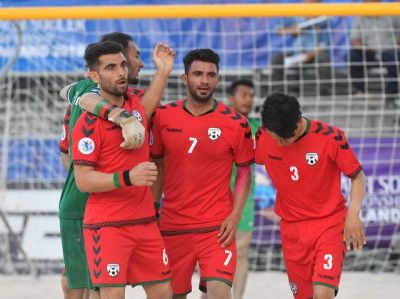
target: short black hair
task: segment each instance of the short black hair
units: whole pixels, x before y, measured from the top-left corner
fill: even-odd
[[[253,89],[255,88],[254,82],[248,79],[240,79],[235,81],[230,85],[229,92],[230,95],[234,95],[235,92],[239,85],[240,86],[246,86]]]
[[[300,105],[296,97],[281,93],[273,93],[268,95],[264,102],[262,106],[261,114],[261,118],[263,127],[276,134],[280,137],[286,139],[293,137],[295,134],[295,130],[297,129],[298,123],[301,117]]]
[[[220,58],[218,54],[212,50],[210,49],[195,49],[187,53],[183,59],[184,66],[185,70],[185,74],[187,74],[193,61],[200,61],[213,63],[215,64],[217,68],[217,72],[219,72],[219,66]]]
[[[103,42],[93,43],[87,46],[85,50],[85,53],[84,58],[86,62],[87,66],[90,70],[93,70],[97,68],[99,64],[99,57],[105,55],[110,54],[114,54],[122,52],[122,47],[120,44],[113,42],[109,41],[105,41]]]
[[[102,36],[100,42],[109,41],[120,44],[123,48],[123,52],[125,56],[126,53],[129,45],[129,42],[133,42],[133,40],[132,36],[129,35],[121,32],[111,32],[113,33],[109,33]]]

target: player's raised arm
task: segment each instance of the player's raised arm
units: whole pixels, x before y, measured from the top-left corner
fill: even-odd
[[[142,98],[142,104],[145,109],[147,120],[150,121],[152,115],[156,107],[160,106],[160,102],[164,91],[168,81],[169,76],[173,68],[174,61],[175,57],[175,52],[172,48],[167,45],[162,43],[158,43],[154,49],[152,58],[154,63],[156,67],[156,72],[151,82],[149,87]]]
[[[252,173],[251,165],[246,165],[239,167],[238,165],[235,180],[235,185],[233,194],[234,200],[233,205],[233,209],[231,213],[224,221],[221,225],[218,242],[220,242],[222,247],[226,247],[233,242],[236,234],[237,226],[241,218],[242,212],[249,194],[250,188],[251,187]]]
[[[347,213],[345,221],[344,232],[344,240],[346,244],[347,249],[350,250],[351,248],[351,243],[353,246],[353,250],[361,250],[366,243],[366,239],[365,234],[361,220],[359,215],[360,215],[361,206],[365,195],[366,185],[366,178],[364,172],[361,170],[355,177],[351,179],[351,183],[350,202]]]

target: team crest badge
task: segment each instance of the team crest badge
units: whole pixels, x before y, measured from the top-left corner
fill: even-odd
[[[143,119],[139,111],[135,110],[133,112],[132,110],[132,115],[136,118],[137,118],[138,121],[142,122],[142,118]]]
[[[298,291],[297,287],[295,283],[289,283],[290,287],[291,290],[294,295],[296,295]]]
[[[208,131],[208,137],[213,141],[217,140],[221,135],[221,129],[217,128],[209,128]]]
[[[94,151],[95,147],[95,143],[94,142],[91,138],[85,137],[81,139],[78,144],[78,148],[81,153],[86,155],[90,154]]]
[[[314,166],[317,163],[318,159],[318,154],[316,153],[306,153],[306,161],[310,166]]]
[[[119,264],[108,264],[107,267],[107,271],[110,276],[113,277],[117,276],[119,272],[120,268],[119,269]]]

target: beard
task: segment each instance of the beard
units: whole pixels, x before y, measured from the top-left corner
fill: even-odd
[[[137,85],[140,81],[141,80],[137,77],[132,77],[134,78],[128,78],[128,84],[133,85]]]
[[[207,94],[200,94],[196,89],[192,88],[189,87],[188,89],[189,93],[194,100],[199,103],[206,103],[213,99],[214,98],[213,93],[214,95],[214,89],[209,90]]]
[[[107,93],[116,96],[122,96],[126,94],[128,89],[128,84],[127,84],[123,87],[118,87],[117,85],[107,84],[102,84],[101,87],[101,89],[105,91]]]

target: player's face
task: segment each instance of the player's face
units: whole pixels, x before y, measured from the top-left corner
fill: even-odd
[[[131,84],[137,84],[139,81],[138,77],[140,71],[144,66],[143,62],[140,57],[140,51],[137,46],[134,42],[130,41],[128,45],[128,48],[126,53],[127,57],[128,75],[128,83]]]
[[[127,92],[128,86],[128,74],[127,61],[122,53],[115,54],[111,54],[103,55],[99,58],[100,63],[98,69],[92,72],[91,78],[100,85],[100,87],[104,92],[118,97],[123,95]]]
[[[185,85],[187,86],[188,96],[195,101],[200,103],[204,103],[208,102],[213,99],[213,94],[216,87],[219,81],[219,78],[217,70],[217,66],[213,63],[206,62],[200,61],[193,61],[188,71],[188,73],[183,75],[182,79]]]
[[[253,106],[255,93],[253,88],[243,85],[238,85],[234,93],[229,99],[233,108],[242,114],[246,116],[251,112]]]

